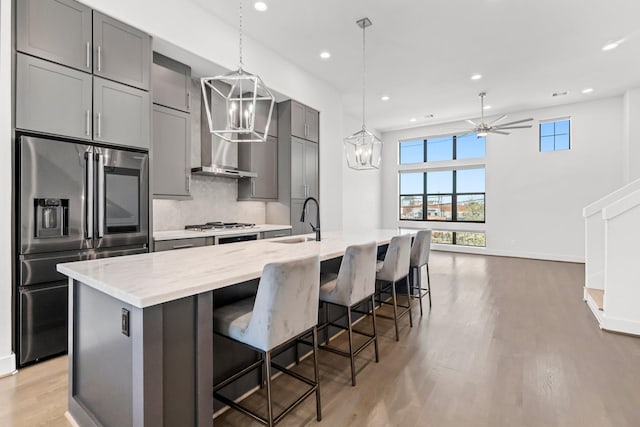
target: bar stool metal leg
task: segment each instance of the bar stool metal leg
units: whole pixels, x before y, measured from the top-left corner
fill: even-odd
[[[313,344],[314,366],[314,378],[316,385],[316,401],[317,417],[317,421],[322,421],[321,406],[321,401],[319,379],[318,356],[318,343],[317,326],[314,326],[312,336],[313,334]]]
[[[415,269],[414,273],[417,277],[416,283],[417,287],[414,283],[413,291],[417,289],[419,293],[418,294],[420,309],[420,315],[423,316],[422,292],[421,273],[421,268],[419,267]]]
[[[409,281],[409,279],[407,276],[406,283],[406,290],[408,311],[410,327],[413,328],[412,313],[411,303],[412,299],[411,294],[411,289]]]
[[[271,352],[267,351],[264,355],[264,363],[266,374],[267,401],[267,405],[268,415],[267,419],[269,427],[273,427],[274,423],[273,410],[272,401],[271,378]]]
[[[352,386],[356,386],[355,364],[354,359],[353,341],[352,324],[352,316],[351,307],[347,307],[348,334],[349,347],[350,361],[351,370]]]
[[[379,357],[378,340],[376,325],[375,303],[375,295],[371,295],[371,311],[373,327],[374,342],[375,356],[376,363],[380,362],[379,361]]]
[[[432,305],[431,300],[431,289],[430,285],[429,268],[427,263],[426,265],[427,279],[428,287],[429,305],[430,309]]]
[[[392,298],[394,315],[395,335],[396,341],[399,341],[398,319],[397,299],[396,292],[396,283],[394,280],[391,287],[392,289]]]

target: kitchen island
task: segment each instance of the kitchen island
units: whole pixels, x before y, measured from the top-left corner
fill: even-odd
[[[212,314],[220,290],[247,292],[247,285],[257,282],[266,263],[289,260],[317,254],[323,262],[341,257],[349,245],[375,241],[380,246],[387,245],[399,230],[373,230],[359,233],[327,232],[319,243],[309,235],[239,243],[69,263],[58,265],[57,270],[69,277],[69,415],[79,426],[210,426],[213,412],[212,388],[214,381],[214,344]],[[216,353],[225,353],[234,349],[216,347]],[[223,299],[233,298],[233,293],[225,295]]]

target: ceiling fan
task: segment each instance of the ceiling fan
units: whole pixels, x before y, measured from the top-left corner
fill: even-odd
[[[504,135],[510,135],[510,132],[506,132],[505,130],[531,128],[532,125],[513,126],[518,124],[534,120],[533,118],[529,118],[500,124],[498,124],[508,116],[505,114],[487,124],[484,120],[484,97],[486,96],[486,92],[479,93],[481,101],[481,116],[479,124],[471,120],[466,120],[466,122],[470,123],[474,128],[466,132],[465,134],[476,133],[478,138],[487,136],[488,133],[494,133]]]

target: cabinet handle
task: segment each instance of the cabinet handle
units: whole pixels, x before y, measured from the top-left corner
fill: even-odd
[[[194,246],[193,244],[185,244],[181,245],[175,245],[171,247],[174,249],[179,249],[190,248]]]
[[[86,46],[86,67],[89,68],[91,67],[90,59],[91,53],[91,46],[89,41],[87,41]]]
[[[251,182],[252,188],[252,196],[255,196],[255,182],[253,178],[252,178]]]
[[[308,137],[308,126],[305,122],[304,129],[304,133],[305,137]]]
[[[102,66],[102,50],[101,46],[98,46],[97,49],[97,71],[99,71],[100,73]]]
[[[89,109],[86,110],[85,123],[85,132],[86,136],[90,136],[91,134],[91,110]]]
[[[101,117],[102,117],[100,112],[98,112],[97,115],[97,137],[100,138],[101,138],[101,130],[102,126],[101,121],[102,123]]]
[[[191,98],[191,94],[189,90],[186,95],[186,108],[188,112],[190,110]]]
[[[187,176],[186,179],[186,187],[188,194],[190,191],[191,181],[191,177],[189,176]]]

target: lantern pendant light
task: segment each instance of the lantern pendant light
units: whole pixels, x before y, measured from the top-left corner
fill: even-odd
[[[273,95],[259,76],[246,72],[243,68],[243,29],[242,0],[239,0],[239,65],[236,71],[214,77],[205,77],[201,79],[202,94],[208,121],[209,128],[211,133],[229,142],[266,142],[275,100]],[[255,121],[257,112],[263,114],[268,112],[265,129],[256,130]]]
[[[344,145],[347,162],[349,167],[356,170],[378,169],[381,163],[382,147],[382,141],[373,134],[366,130],[365,121],[365,96],[366,88],[365,81],[366,73],[365,50],[365,32],[366,28],[372,25],[371,21],[366,17],[355,22],[362,30],[363,73],[362,84],[362,129],[350,136],[344,139]]]

